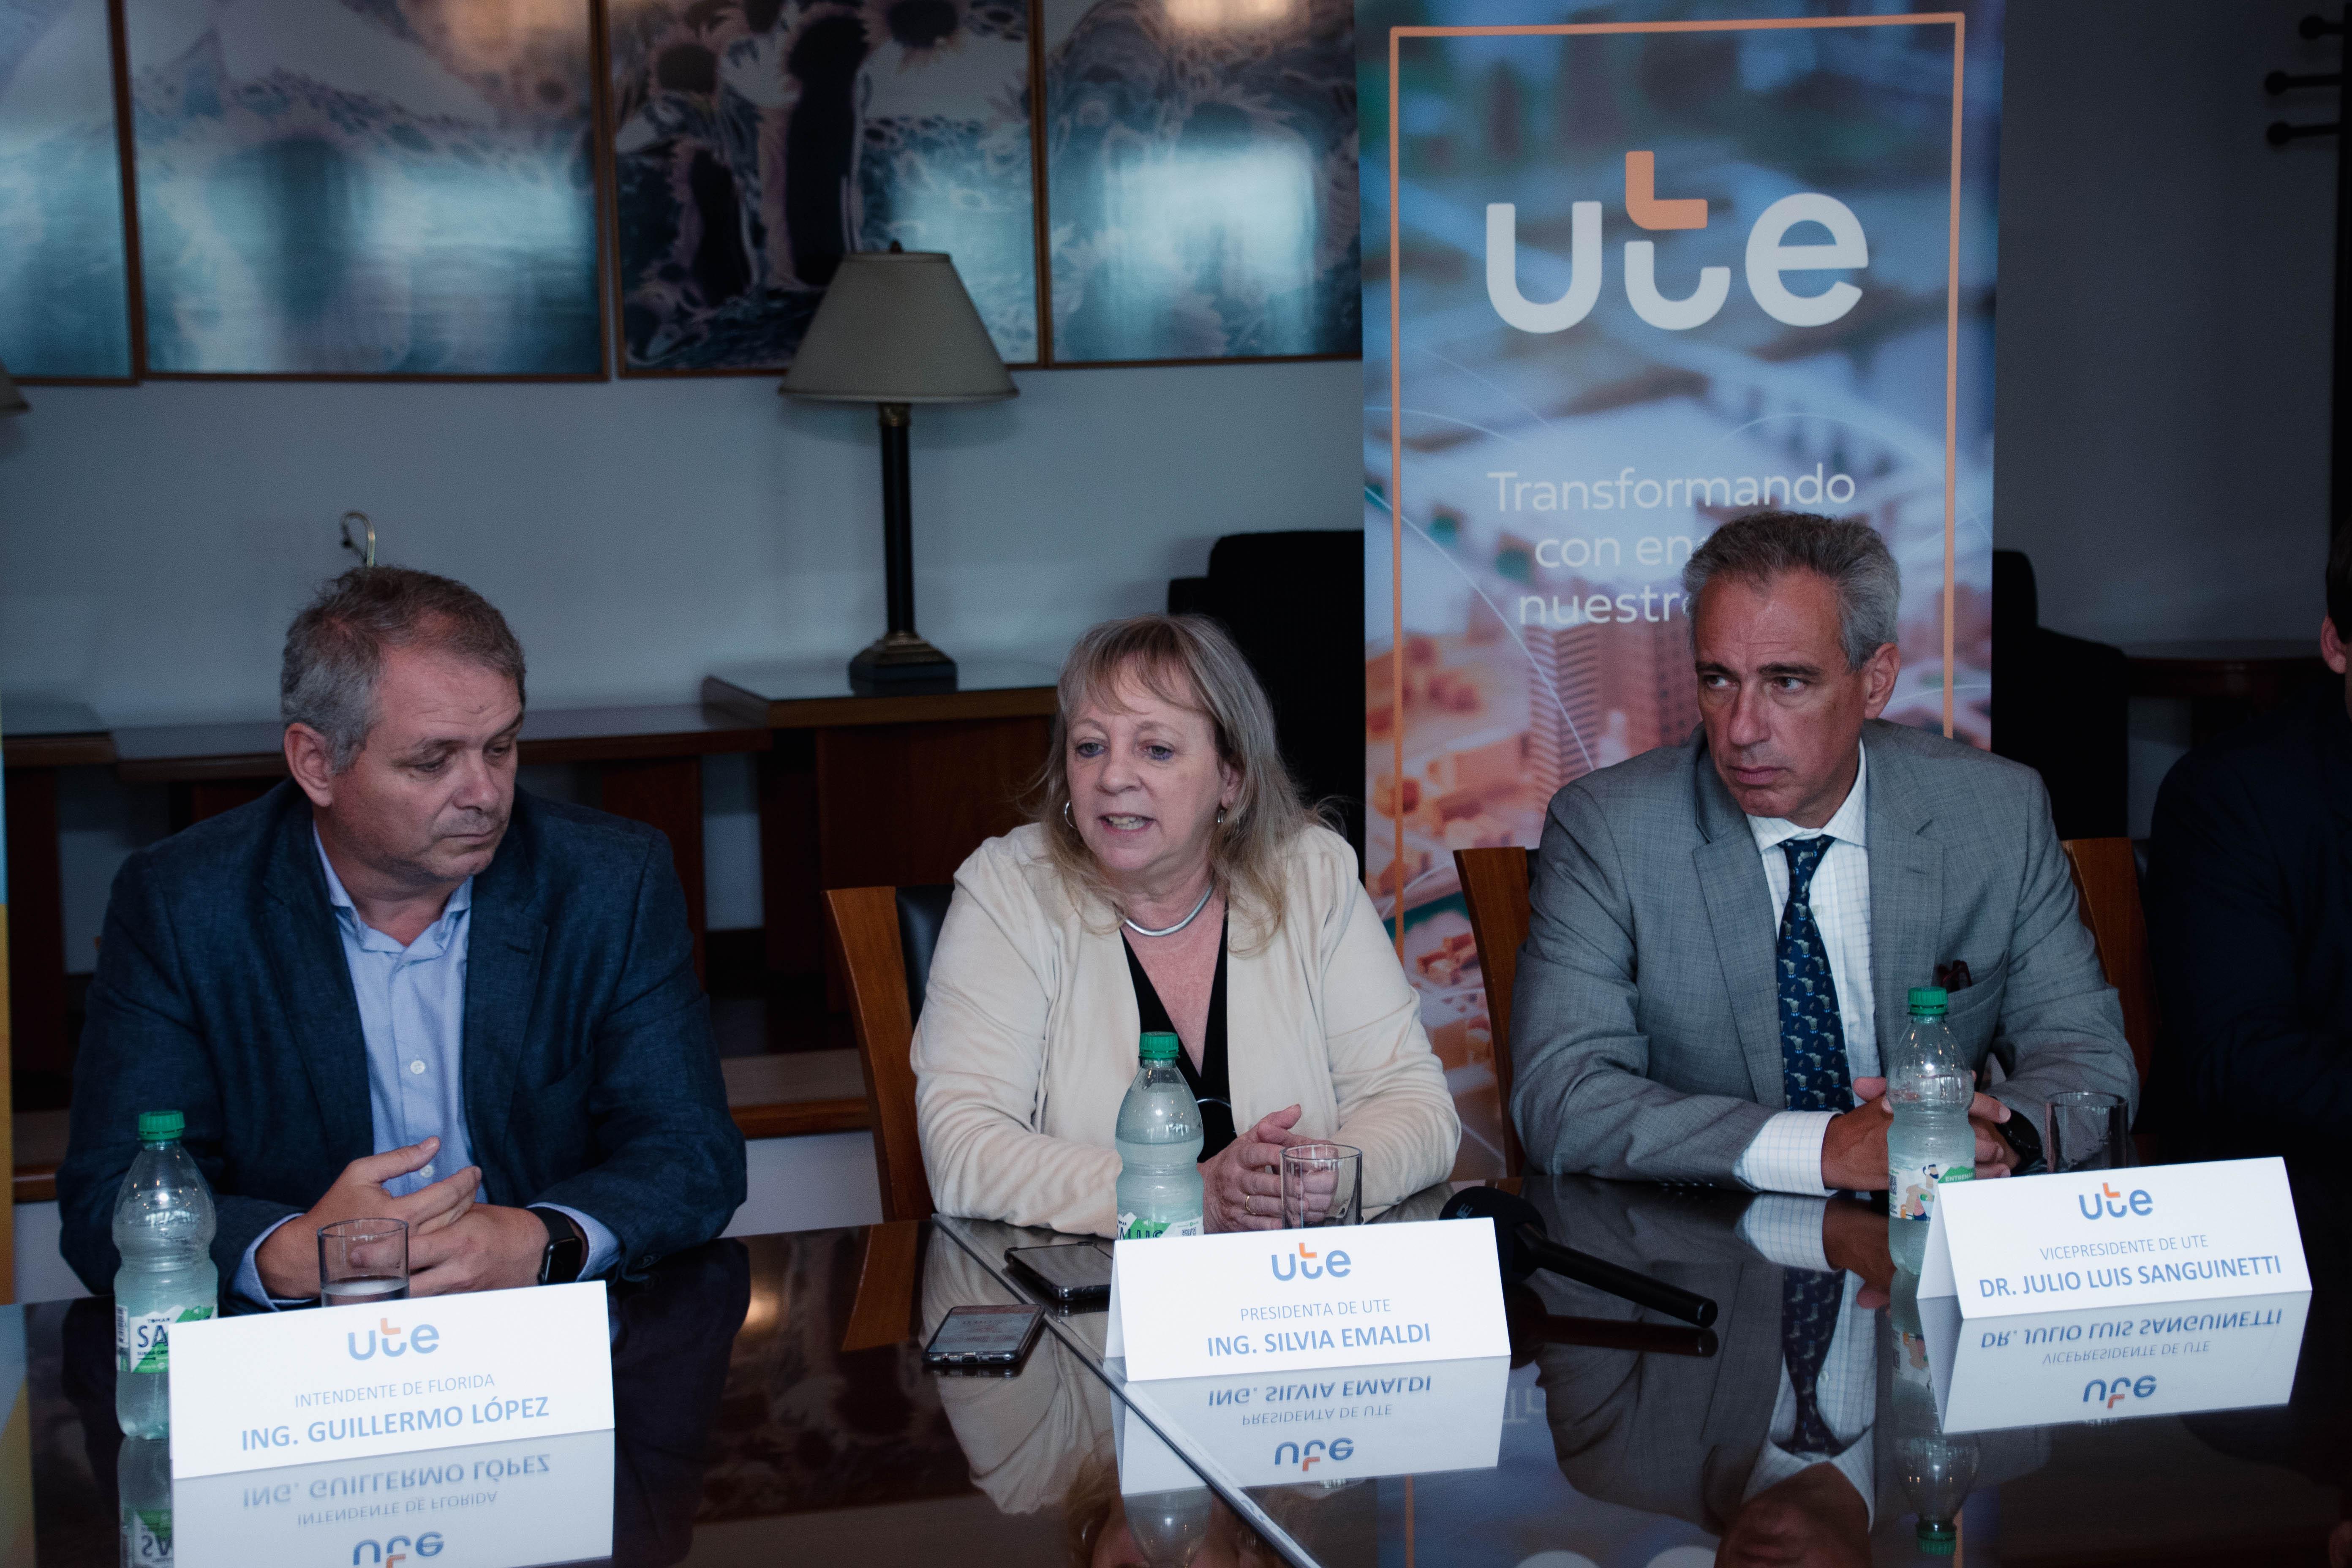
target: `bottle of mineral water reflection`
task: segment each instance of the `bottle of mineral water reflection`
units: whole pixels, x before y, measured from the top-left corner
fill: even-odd
[[[123,1440],[117,1457],[121,1568],[173,1568],[173,1491],[168,1439],[132,1436]]]
[[[1916,1543],[1922,1555],[1953,1556],[1957,1543],[1957,1519],[1976,1476],[1980,1456],[1974,1436],[1947,1435],[1941,1427],[1919,1310],[1916,1277],[1898,1275],[1893,1292],[1891,1350],[1895,1359],[1891,1376],[1898,1481],[1916,1517]]]
[[[169,1336],[172,1324],[214,1317],[217,1307],[218,1279],[209,1251],[217,1226],[212,1194],[192,1159],[179,1142],[184,1125],[180,1110],[142,1112],[137,1125],[142,1147],[119,1191],[110,1228],[121,1262],[114,1281],[118,1367],[116,1400],[119,1424],[129,1437],[158,1437],[168,1432]]]
[[[1139,1071],[1122,1102],[1116,1123],[1115,1143],[1122,1163],[1117,1184],[1118,1235],[1121,1239],[1199,1235],[1203,1231],[1203,1185],[1197,1164],[1203,1141],[1202,1123],[1196,1102],[1175,1060],[1180,1043],[1174,1033],[1150,1032],[1140,1037]]]
[[[1916,1276],[1921,1270],[1938,1184],[1974,1178],[1975,1137],[1968,1114],[1975,1090],[1974,1073],[1962,1058],[1945,1020],[1948,996],[1942,987],[1913,987],[1908,994],[1910,1023],[1887,1068],[1887,1089],[1894,1119],[1888,1131],[1890,1246],[1896,1267]]]

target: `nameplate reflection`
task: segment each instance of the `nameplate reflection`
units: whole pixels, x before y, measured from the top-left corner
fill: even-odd
[[[1507,1356],[1265,1375],[1167,1380],[1126,1385],[1125,1394],[1192,1464],[1243,1487],[1339,1482],[1376,1477],[1490,1468],[1497,1463],[1509,1372]],[[1121,1490],[1131,1496],[1200,1484],[1130,1410],[1124,1412],[1119,1453]]]
[[[404,1558],[406,1568],[432,1568],[436,1558],[467,1568],[518,1568],[609,1556],[613,1539],[614,1435],[609,1430],[178,1480],[172,1486],[175,1568],[240,1568],[299,1563],[323,1568],[387,1568]]]
[[[2291,1394],[2311,1296],[2307,1292],[2086,1310],[2024,1317],[1964,1320],[1953,1297],[1922,1299],[1918,1307],[1943,1428],[1955,1433],[2284,1404]]]

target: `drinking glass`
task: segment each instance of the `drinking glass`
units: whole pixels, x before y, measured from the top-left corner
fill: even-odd
[[[404,1221],[384,1218],[357,1218],[323,1226],[318,1232],[322,1307],[381,1302],[404,1299],[408,1293],[409,1265],[408,1227]]]
[[[2046,1160],[2053,1174],[2079,1170],[2120,1169],[2133,1163],[2125,1100],[2114,1094],[2094,1091],[2064,1091],[2051,1096],[2047,1113]]]
[[[1283,1215],[1286,1229],[1356,1225],[1361,1218],[1361,1152],[1358,1148],[1318,1141],[1291,1146],[1283,1151],[1281,1172]]]

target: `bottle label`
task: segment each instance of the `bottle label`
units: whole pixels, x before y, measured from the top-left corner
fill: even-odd
[[[1896,1163],[1890,1167],[1889,1208],[1894,1217],[1925,1223],[1932,1220],[1936,1188],[1939,1183],[1972,1180],[1973,1163],[1944,1165],[1931,1161],[1916,1163]]]
[[[215,1310],[208,1305],[193,1306],[177,1310],[133,1314],[118,1303],[117,1311],[118,1372],[149,1374],[167,1373],[169,1365],[169,1329],[173,1323],[211,1319]]]
[[[1119,1239],[1147,1239],[1158,1237],[1196,1236],[1203,1234],[1202,1218],[1198,1215],[1173,1221],[1146,1220],[1131,1212],[1121,1212],[1118,1216],[1118,1235]]]
[[[172,1510],[166,1508],[158,1510],[142,1509],[126,1510],[121,1536],[122,1568],[169,1568],[173,1561],[172,1534]]]

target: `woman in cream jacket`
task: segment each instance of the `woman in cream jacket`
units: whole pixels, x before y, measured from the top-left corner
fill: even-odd
[[[1098,626],[1080,639],[1064,669],[1040,820],[985,844],[964,863],[933,960],[912,1053],[922,1145],[931,1190],[942,1213],[1108,1236],[1116,1232],[1114,1124],[1146,1029],[1172,1029],[1204,1121],[1205,1225],[1211,1230],[1280,1227],[1280,1150],[1324,1138],[1361,1148],[1364,1207],[1383,1207],[1450,1174],[1460,1131],[1454,1109],[1385,929],[1360,883],[1351,849],[1303,808],[1279,759],[1269,704],[1244,659],[1220,630],[1200,618],[1149,616]]]

